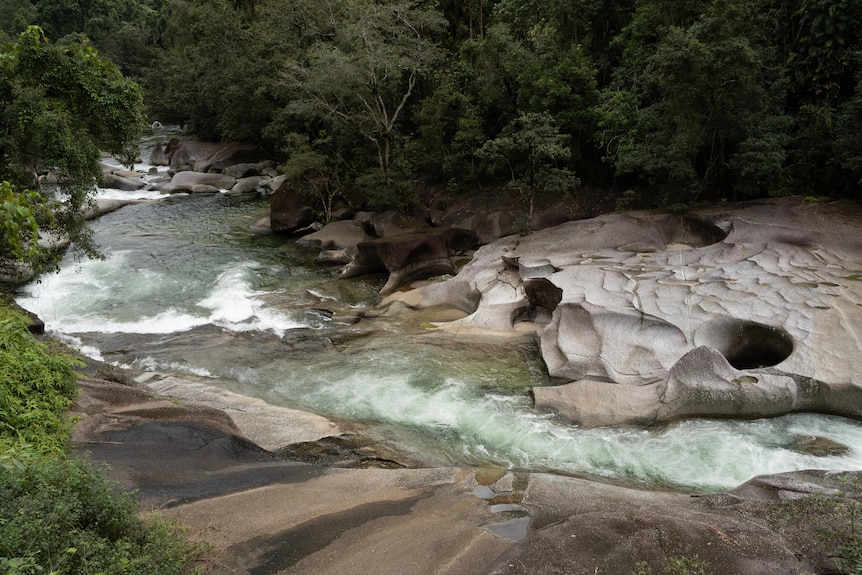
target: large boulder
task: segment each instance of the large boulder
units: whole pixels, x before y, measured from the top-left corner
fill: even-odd
[[[306,229],[315,221],[315,210],[306,199],[291,191],[286,184],[282,184],[272,195],[270,199],[270,222],[272,231],[281,233],[294,234]]]
[[[235,178],[216,173],[204,173],[192,171],[180,171],[173,175],[170,183],[162,189],[166,193],[195,192],[196,186],[207,186],[207,191],[228,190],[234,186],[236,182]],[[199,187],[199,191],[203,189]]]
[[[430,229],[430,225],[423,221],[414,217],[405,215],[395,210],[389,210],[382,212],[370,215],[370,226],[373,228],[375,236],[382,237],[409,234],[421,232],[425,230]]]
[[[234,185],[230,188],[230,193],[234,195],[242,195],[258,193],[263,189],[263,184],[271,178],[264,176],[249,176],[237,179]],[[227,172],[226,172],[221,175],[227,175]]]
[[[496,212],[489,214],[473,214],[456,223],[453,227],[470,230],[476,235],[477,241],[477,245],[485,245],[513,233],[513,218],[507,212]]]
[[[452,252],[461,251],[476,241],[471,231],[443,228],[434,228],[422,233],[402,234],[382,237],[359,243],[355,259],[342,270],[342,277],[348,277],[365,273],[385,271],[389,273],[388,281],[380,291],[380,295],[386,295],[408,282],[440,275],[453,274],[457,271],[451,257]]]
[[[249,162],[234,164],[221,169],[221,173],[240,179],[255,176],[269,176],[273,174],[277,164],[271,160],[265,160],[260,162]]]
[[[169,159],[166,154],[165,147],[161,142],[157,142],[153,147],[150,153],[149,158],[149,164],[156,166],[165,166],[169,165]]]
[[[101,186],[105,188],[114,189],[124,191],[136,191],[145,187],[146,183],[140,176],[134,177],[125,176],[112,173],[105,173],[103,176]]]
[[[473,260],[452,280],[391,297],[414,307],[477,302],[470,315],[439,327],[454,334],[535,332],[550,375],[564,385],[533,389],[536,406],[562,415],[582,425],[651,424],[690,416],[761,417],[800,411],[826,412],[862,419],[862,357],[858,352],[862,327],[862,209],[852,203],[813,203],[794,198],[700,209],[684,216],[649,211],[615,214],[564,224],[519,238],[505,238],[478,250]]]
[[[178,137],[170,140],[164,150],[164,157],[167,161],[167,165],[173,170],[196,170],[195,166],[204,158],[208,157],[219,149],[221,145],[219,143],[202,141],[195,137]]]
[[[231,166],[242,164],[257,163],[263,161],[264,152],[254,145],[235,142],[220,143],[203,141],[193,136],[173,138],[165,148],[163,154],[156,153],[156,159],[162,162],[166,161],[170,168],[176,170],[189,170],[203,172],[219,172]]]
[[[99,198],[90,203],[84,213],[85,219],[92,220],[117,210],[127,205],[139,203],[139,200],[113,199]]]
[[[297,244],[310,247],[314,246],[326,250],[333,250],[349,248],[356,249],[357,245],[371,239],[360,224],[352,220],[344,220],[329,223],[321,229],[306,235],[297,240]]]
[[[201,171],[212,171],[221,172],[229,167],[241,164],[258,164],[260,170],[274,167],[274,162],[265,159],[265,152],[255,145],[238,142],[228,142],[223,144],[210,155],[200,159],[195,168]]]
[[[306,235],[297,240],[298,245],[309,247],[315,247],[321,249],[316,262],[323,265],[341,266],[352,264],[358,253],[358,244],[373,239],[366,234],[364,227],[359,223],[353,220],[341,220],[339,221],[331,222],[319,230]]]
[[[146,183],[143,179],[142,174],[131,170],[119,169],[104,164],[101,166],[102,172],[102,187],[126,191],[136,191],[145,187]]]

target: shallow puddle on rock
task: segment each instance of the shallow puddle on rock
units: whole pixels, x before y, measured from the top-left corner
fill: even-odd
[[[477,497],[481,499],[492,499],[497,495],[495,491],[488,486],[482,485],[477,485],[473,490],[473,494]]]
[[[529,524],[531,518],[527,516],[510,519],[504,523],[487,525],[483,527],[497,537],[508,539],[516,542],[521,540],[526,537]]]

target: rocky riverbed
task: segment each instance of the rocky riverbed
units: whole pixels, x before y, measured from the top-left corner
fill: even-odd
[[[406,328],[454,345],[533,341],[553,381],[531,390],[536,410],[571,426],[654,427],[689,417],[760,418],[808,410],[860,419],[859,341],[862,337],[862,249],[859,205],[792,198],[693,209],[683,214],[648,211],[594,215],[608,210],[580,199],[542,211],[532,234],[512,234],[517,216],[512,210],[487,213],[493,199],[472,210],[431,199],[425,224],[391,215],[355,214],[300,239],[343,278],[370,271],[389,275],[375,309],[354,313],[331,309],[332,318],[361,335],[369,325],[394,334]],[[103,365],[89,370],[77,407],[76,447],[109,464],[112,477],[139,493],[144,510],[175,517],[193,538],[213,544],[204,566],[209,573],[431,573],[630,574],[644,561],[658,574],[674,558],[706,561],[715,575],[839,573],[834,549],[851,525],[841,510],[857,500],[858,474],[816,470],[758,477],[724,493],[673,492],[557,474],[478,466],[436,466],[367,431],[367,426],[287,408],[229,391],[213,378],[153,371],[122,372]],[[258,162],[215,174],[196,174],[225,161],[218,150],[202,163],[187,153],[164,159],[177,173],[163,183],[165,192],[211,194],[230,188],[235,195],[273,194],[271,218],[257,223],[255,234],[286,226],[294,233],[307,224],[308,207],[291,205],[289,192]],[[814,435],[799,435],[789,449],[822,457],[857,449]],[[208,354],[232,338],[205,327],[186,335],[210,342],[196,352]],[[283,339],[268,337],[271,346],[304,352]],[[103,334],[123,348],[120,335]]]
[[[678,215],[655,211],[616,213],[567,223],[520,237],[503,238],[486,246],[452,279],[388,297],[384,302],[420,309],[446,304],[466,311],[466,318],[439,324],[439,329],[455,337],[509,336],[535,330],[545,365],[561,385],[533,389],[537,407],[552,410],[581,425],[650,425],[691,417],[766,417],[801,411],[830,413],[859,419],[862,415],[862,367],[859,350],[862,339],[862,212],[857,204],[808,201],[796,197],[740,204],[706,207]]]
[[[364,437],[355,426],[224,391],[210,379],[145,371],[118,383],[96,378],[82,380],[75,443],[95,460],[110,464],[112,476],[139,493],[144,509],[175,517],[191,536],[214,545],[205,567],[212,573],[275,573],[630,574],[645,560],[657,573],[673,558],[700,558],[718,575],[837,573],[834,547],[847,522],[824,500],[855,501],[853,475],[815,470],[756,478],[726,493],[677,493],[504,468],[426,467],[388,445]],[[858,416],[856,363],[860,305],[855,214],[848,207],[791,201],[751,205],[730,214],[717,209],[702,214],[696,236],[679,235],[687,228],[647,215],[606,216],[488,245],[454,278],[396,292],[362,322],[387,322],[405,314],[423,313],[443,338],[538,338],[550,370],[570,380],[562,386],[534,390],[537,403],[575,420],[588,416],[589,423],[655,423],[672,387],[694,382],[711,415],[762,416],[785,410],[835,407],[835,413]],[[812,436],[804,448],[825,451],[848,448]],[[680,366],[703,356],[705,361],[683,370]],[[753,364],[735,363],[747,355],[757,355]],[[673,417],[696,413],[690,406]]]
[[[659,569],[672,557],[698,558],[709,563],[716,574],[807,574],[835,572],[828,540],[824,543],[817,522],[801,521],[799,498],[835,496],[848,490],[840,474],[814,471],[756,478],[730,493],[697,495],[642,490],[557,475],[482,468],[422,468],[340,428],[339,423],[225,392],[201,380],[149,372],[122,384],[97,378],[81,380],[82,396],[72,413],[79,418],[73,442],[95,461],[109,463],[111,476],[138,492],[145,512],[153,511],[176,519],[192,538],[213,544],[204,566],[209,574],[313,573],[318,574],[473,574],[632,573],[641,560]],[[827,525],[836,517],[815,515]]]

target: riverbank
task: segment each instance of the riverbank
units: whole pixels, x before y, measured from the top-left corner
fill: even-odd
[[[194,536],[216,545],[209,569],[218,573],[381,572],[513,573],[598,572],[631,574],[643,560],[659,572],[672,557],[703,558],[718,573],[828,573],[829,546],[816,539],[815,522],[799,522],[799,510],[784,503],[800,494],[839,489],[838,474],[804,473],[759,481],[735,495],[656,492],[659,485],[697,485],[667,478],[699,479],[733,469],[805,469],[802,465],[776,467],[758,453],[795,454],[785,437],[800,434],[795,423],[775,440],[751,433],[760,443],[740,441],[708,427],[671,426],[643,431],[609,427],[592,434],[531,409],[523,385],[544,386],[544,370],[528,366],[521,352],[497,342],[493,351],[472,346],[478,333],[489,335],[489,326],[465,322],[466,309],[442,304],[417,311],[406,301],[375,307],[367,294],[377,283],[354,284],[360,295],[344,297],[345,280],[334,281],[278,237],[249,237],[248,227],[257,220],[254,206],[231,206],[231,216],[242,216],[239,225],[226,224],[220,198],[183,198],[155,206],[130,206],[100,220],[98,233],[112,253],[101,269],[87,268],[66,277],[66,294],[88,293],[108,305],[78,310],[79,296],[59,301],[36,293],[32,301],[53,313],[55,331],[75,335],[109,361],[167,373],[137,372],[122,387],[90,392],[82,402],[79,447],[111,465],[113,477],[139,492],[144,508],[176,516]],[[490,282],[478,282],[463,293],[482,293],[482,307],[513,291],[512,269],[553,271],[558,263],[530,267],[524,257],[528,242],[522,237],[503,261],[506,271],[488,267]],[[428,434],[423,446],[441,447],[449,438],[469,439],[452,458],[414,457],[395,448],[416,428]],[[491,317],[507,321],[507,337],[525,338],[520,327],[545,325],[539,309],[516,315],[505,301]],[[322,311],[353,307],[358,323],[329,321],[308,329]],[[243,397],[247,394],[328,415],[328,420]],[[848,469],[844,459],[794,456],[798,460]],[[301,317],[269,314],[280,303],[309,312]],[[232,377],[233,396],[201,388]],[[667,249],[635,250],[640,258],[656,258]],[[441,323],[472,328],[466,335],[442,328]],[[152,329],[156,323],[178,318],[179,327]],[[699,250],[674,251],[674,264]],[[831,525],[835,511],[827,509],[818,520]],[[377,426],[374,442],[366,434],[368,421]],[[685,270],[684,281],[663,284],[682,287],[694,277]],[[296,287],[279,283],[290,276],[302,280]],[[207,377],[171,376],[172,369]],[[812,425],[802,424],[803,434],[817,435]],[[160,220],[183,222],[183,226],[160,226]],[[685,465],[695,460],[701,466],[695,474]],[[662,238],[661,248],[680,243]],[[603,252],[590,259],[609,263]],[[443,308],[456,316],[436,317]],[[482,272],[478,257],[471,272]]]
[[[82,395],[71,414],[79,419],[73,441],[77,449],[110,466],[110,476],[139,494],[144,512],[154,511],[176,519],[193,539],[210,543],[213,549],[202,567],[211,574],[350,573],[480,574],[634,573],[643,560],[657,572],[672,558],[700,558],[718,575],[829,573],[832,540],[821,538],[821,528],[842,529],[841,519],[832,506],[809,521],[799,521],[801,514],[819,509],[814,503],[847,488],[836,473],[804,472],[756,479],[729,493],[698,495],[640,490],[565,476],[500,469],[419,467],[316,416],[286,410],[257,400],[243,401],[192,378],[154,374],[131,375],[108,368],[116,382],[89,378],[81,379]]]

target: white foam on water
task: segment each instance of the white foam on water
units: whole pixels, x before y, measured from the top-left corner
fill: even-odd
[[[100,350],[92,346],[84,345],[81,339],[74,336],[63,334],[56,334],[57,338],[70,347],[76,350],[84,356],[97,361],[106,362]]]
[[[250,289],[248,275],[254,264],[249,262],[233,264],[213,280],[203,282],[200,278],[184,277],[135,266],[135,253],[120,251],[107,254],[104,260],[87,260],[62,268],[58,273],[45,276],[41,282],[28,285],[17,301],[22,307],[39,315],[50,331],[68,334],[95,332],[108,333],[160,334],[186,331],[195,327],[210,324],[237,331],[260,330],[283,335],[286,330],[306,325],[263,305],[258,297],[264,294]],[[194,293],[203,294],[203,299],[194,298]]]
[[[152,164],[145,162],[135,162],[130,171],[138,172],[146,179],[153,178],[149,171],[153,168],[156,168],[157,176],[166,176],[170,168],[167,166],[155,166]],[[124,165],[118,160],[112,156],[110,157],[104,158],[99,162],[102,164],[118,170],[129,170],[130,168]]]
[[[332,301],[336,301],[337,299],[335,296],[328,294],[323,293],[321,290],[313,289],[307,289],[308,293],[313,296],[323,301],[329,300]]]
[[[239,366],[237,378],[269,395],[279,394],[291,403],[332,416],[383,424],[426,438],[455,464],[494,464],[513,468],[601,477],[649,486],[667,486],[695,490],[714,490],[732,488],[757,475],[814,468],[837,470],[862,469],[862,424],[837,417],[798,414],[760,421],[691,420],[648,431],[631,428],[580,429],[533,410],[525,389],[530,385],[528,369],[514,367],[518,358],[473,354],[449,343],[439,346],[444,352],[394,337],[376,345],[358,342],[348,350],[280,362],[276,360],[261,369]],[[163,262],[161,252],[134,247],[136,251],[113,251],[103,260],[68,261],[58,274],[45,276],[40,283],[28,286],[18,303],[43,317],[51,331],[68,335],[88,332],[172,333],[209,323],[233,331],[257,330],[282,335],[289,329],[306,326],[264,303],[268,293],[255,290],[254,273],[263,265],[242,259],[213,264],[183,250],[175,250],[186,256]],[[830,438],[851,448],[846,455],[818,457],[792,450],[793,439],[801,436]],[[127,367],[181,371],[212,377],[206,366],[161,362],[146,356]],[[321,299],[338,299],[316,286],[307,290]],[[86,354],[101,360],[100,351],[76,342]]]
[[[176,308],[159,305],[160,293],[167,281],[162,275],[152,271],[135,269],[131,264],[128,251],[107,254],[104,260],[84,260],[76,264],[64,267],[57,273],[44,276],[40,282],[26,286],[24,295],[16,299],[22,307],[39,315],[51,331],[68,334],[93,332],[112,333],[167,333],[186,330],[206,323],[206,319]],[[114,316],[108,317],[101,310],[111,310]]]
[[[94,199],[126,200],[161,200],[169,197],[157,190],[150,190],[144,189],[132,191],[122,190],[111,188],[98,188],[94,195]]]
[[[453,446],[444,448],[455,464],[486,462],[513,468],[602,477],[636,484],[706,491],[730,489],[758,475],[810,469],[845,470],[862,469],[862,432],[862,424],[839,417],[799,414],[755,421],[689,420],[655,430],[628,428],[582,429],[533,410],[528,396],[491,391],[450,378],[428,384],[429,377],[419,384],[407,365],[398,366],[389,353],[373,367],[363,358],[358,365],[350,365],[350,357],[337,370],[319,365],[317,377],[328,381],[310,385],[306,379],[316,377],[309,370],[291,376],[302,379],[300,395],[315,409],[340,417],[406,427]],[[848,454],[840,456],[812,456],[789,448],[798,435],[828,437],[849,446]],[[282,382],[282,392],[296,394],[298,390],[286,391],[289,381]],[[414,369],[423,370],[424,363]]]
[[[135,359],[134,364],[120,364],[119,367],[147,371],[179,372],[204,377],[211,378],[215,377],[210,371],[204,368],[196,367],[184,362],[168,362],[160,361],[150,356]]]
[[[271,332],[281,336],[288,330],[307,325],[294,320],[286,315],[265,306],[259,298],[267,293],[253,290],[249,285],[248,274],[256,265],[252,261],[236,265],[222,273],[217,279],[209,295],[197,304],[201,307],[211,310],[208,322],[236,331],[260,331]]]

